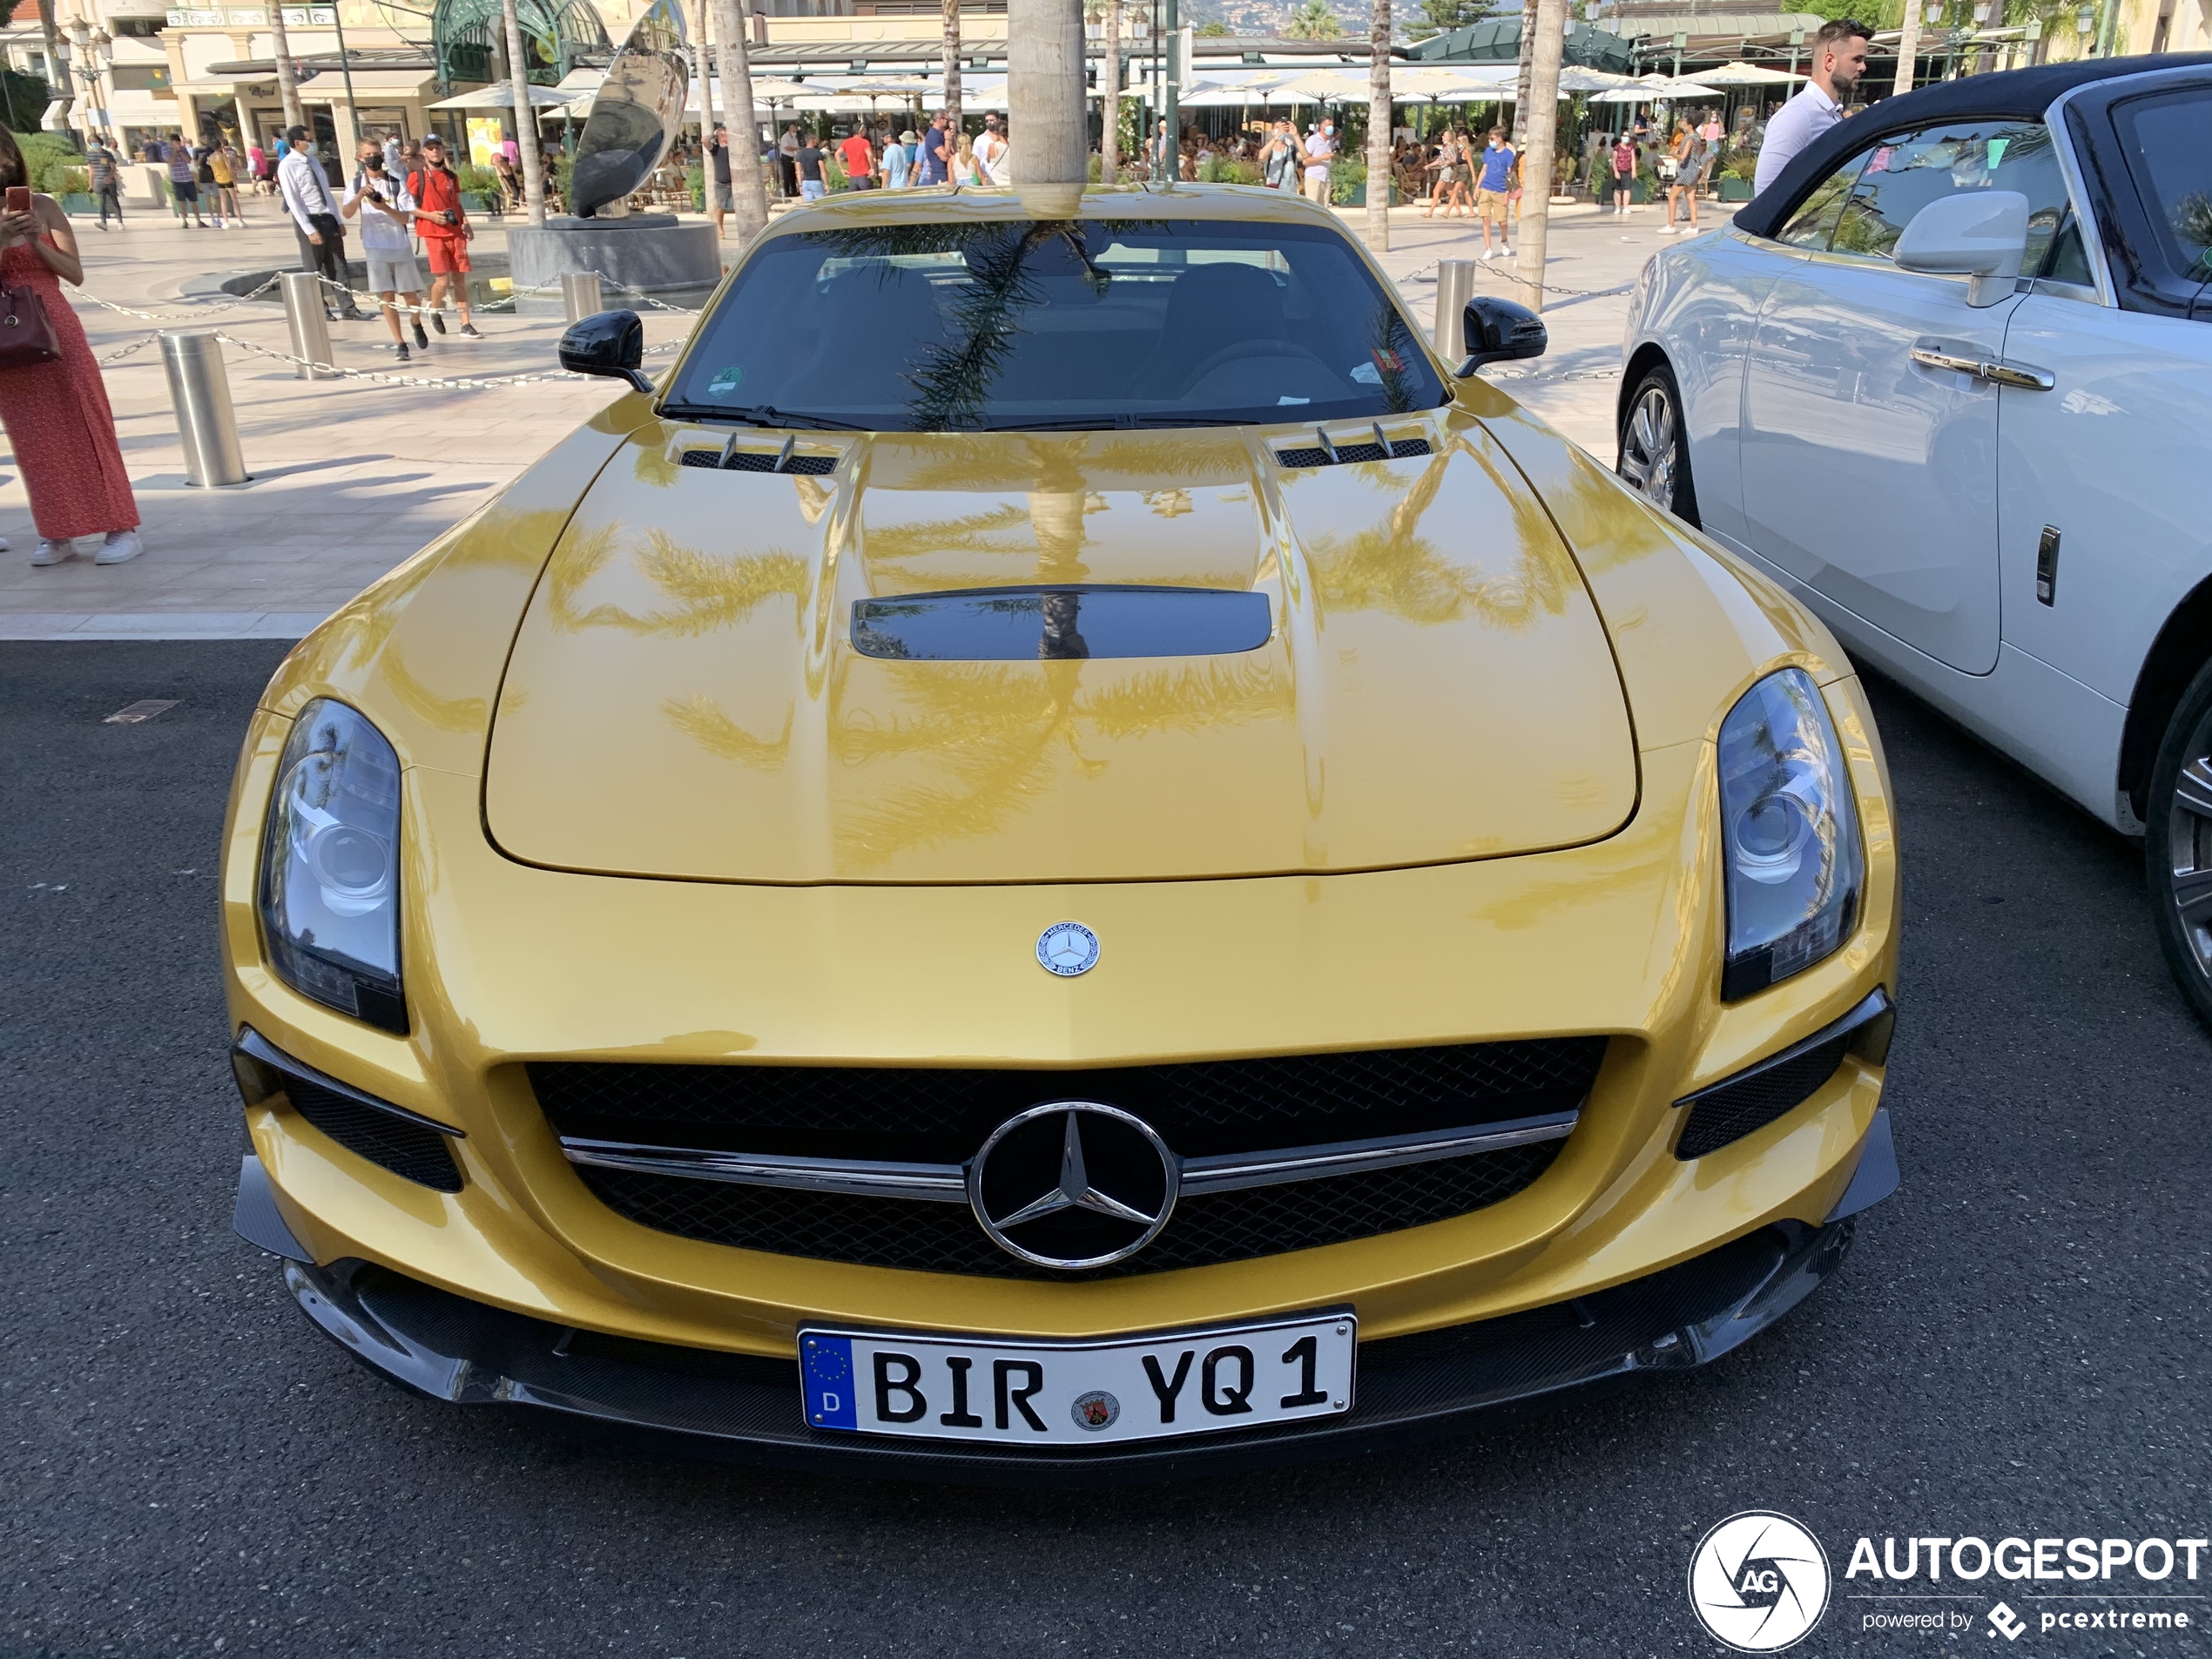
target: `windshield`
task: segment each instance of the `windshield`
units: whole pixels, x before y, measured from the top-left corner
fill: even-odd
[[[770,239],[752,256],[709,319],[664,408],[674,415],[902,431],[1251,423],[1378,416],[1441,405],[1445,391],[1395,304],[1340,235],[1324,227],[1189,219],[936,222],[807,231]]]

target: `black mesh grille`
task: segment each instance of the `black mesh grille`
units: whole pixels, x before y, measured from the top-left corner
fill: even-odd
[[[1770,1124],[1809,1098],[1832,1076],[1859,1031],[1851,1028],[1793,1058],[1733,1082],[1724,1082],[1696,1098],[1690,1105],[1676,1145],[1677,1158],[1688,1159],[1703,1156]]]
[[[411,1181],[443,1191],[459,1191],[463,1183],[443,1135],[301,1079],[286,1075],[280,1083],[293,1108],[314,1128],[345,1148]]]
[[[554,1130],[569,1136],[805,1156],[962,1163],[1008,1116],[1042,1101],[1068,1098],[1102,1100],[1143,1116],[1182,1157],[1198,1157],[1467,1126],[1580,1108],[1595,1080],[1607,1049],[1604,1037],[1574,1037],[1072,1071],[1004,1069],[536,1062],[527,1070]]]
[[[646,1226],[717,1244],[873,1266],[983,1277],[1077,1280],[1139,1274],[1248,1259],[1361,1238],[1446,1219],[1492,1205],[1525,1189],[1548,1167],[1561,1143],[1554,1141],[1467,1157],[1304,1183],[1197,1196],[1181,1201],[1161,1236],[1132,1259],[1114,1267],[1076,1272],[1032,1267],[1003,1252],[986,1238],[966,1206],[798,1192],[581,1166],[577,1172],[609,1208]]]
[[[833,456],[794,455],[779,469],[777,452],[738,450],[731,453],[725,464],[719,451],[707,448],[690,448],[680,454],[680,464],[686,467],[768,473],[780,471],[791,475],[820,475],[833,472],[836,462]]]
[[[1328,451],[1317,446],[1281,449],[1277,452],[1278,462],[1286,469],[1312,468],[1426,455],[1433,452],[1431,442],[1423,438],[1392,440],[1387,455],[1379,443],[1371,442],[1336,445],[1333,459]]]

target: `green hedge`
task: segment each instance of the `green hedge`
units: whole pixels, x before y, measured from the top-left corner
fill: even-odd
[[[17,140],[30,174],[30,187],[37,192],[57,195],[68,188],[67,173],[71,169],[83,169],[83,156],[72,143],[62,135],[40,132],[20,134]]]

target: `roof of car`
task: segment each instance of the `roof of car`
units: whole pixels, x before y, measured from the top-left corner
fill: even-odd
[[[2075,87],[2115,77],[2153,71],[2212,65],[2212,52],[2090,59],[1959,78],[1878,102],[1824,133],[1795,158],[1771,185],[1736,213],[1734,226],[1753,235],[1774,236],[1786,212],[1811,184],[1825,176],[1873,133],[1959,118],[2000,116],[2040,118],[2053,102]]]

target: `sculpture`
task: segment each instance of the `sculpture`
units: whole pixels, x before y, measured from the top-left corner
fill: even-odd
[[[577,145],[570,186],[572,210],[581,217],[619,218],[626,212],[626,199],[650,175],[667,151],[683,119],[688,88],[685,21],[678,0],[657,0],[637,21],[607,71]]]

